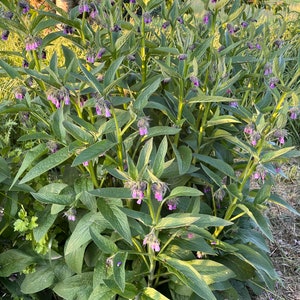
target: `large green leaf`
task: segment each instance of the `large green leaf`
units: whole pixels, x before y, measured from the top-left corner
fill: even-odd
[[[150,127],[147,136],[148,138],[156,136],[164,135],[174,135],[180,132],[181,129],[179,128],[164,126],[153,126],[155,127]]]
[[[116,144],[108,140],[103,140],[96,143],[82,151],[75,159],[72,164],[73,167],[83,163],[84,162],[91,160],[101,155],[106,154],[104,153],[113,147]]]
[[[88,300],[109,300],[113,299],[113,295],[114,297],[116,293],[115,292],[111,290],[111,288],[103,284],[98,284],[93,290]]]
[[[36,268],[35,272],[27,274],[21,285],[21,291],[26,294],[33,294],[43,290],[49,287],[54,283],[55,279],[55,275],[51,265],[47,265],[49,266],[44,266]]]
[[[0,60],[0,65],[12,79],[17,78],[15,77],[21,78],[21,76],[17,70],[13,67],[4,61],[2,60]]]
[[[129,188],[120,188],[116,187],[114,188],[102,188],[89,191],[90,194],[103,198],[107,198],[124,199],[132,198],[131,192]]]
[[[192,156],[192,152],[190,148],[186,146],[183,145],[181,146],[177,149],[176,148],[173,144],[173,150],[175,154],[177,161],[178,165],[179,175],[182,175],[186,173],[189,169],[191,164]]]
[[[127,252],[119,252],[114,256],[113,261],[113,269],[114,279],[119,288],[123,293],[125,289],[125,268],[127,257]]]
[[[86,69],[84,65],[79,61],[79,65],[84,74],[93,87],[94,87],[99,94],[102,95],[103,89],[100,84],[96,77],[90,72]]]
[[[102,200],[98,207],[103,216],[118,233],[130,244],[132,244],[131,237],[131,233],[128,221],[126,214],[119,209],[116,205],[112,204],[108,201],[104,200]]]
[[[295,147],[286,147],[278,150],[272,151],[270,151],[270,150],[265,153],[262,154],[260,161],[262,163],[266,163],[270,161],[272,161],[277,158],[279,158],[283,156],[289,152],[295,149]]]
[[[185,227],[190,225],[199,220],[199,216],[194,216],[190,214],[184,213],[175,213],[161,219],[155,227],[155,228],[159,230],[164,229],[172,228]]]
[[[143,88],[134,102],[133,107],[138,110],[142,110],[147,104],[149,98],[158,88],[160,84],[161,80],[161,76],[160,75],[157,79],[150,84]]]
[[[10,249],[0,254],[0,277],[7,277],[11,275],[13,273],[17,273],[23,271],[26,267],[35,262],[35,258],[34,257],[27,254],[23,251],[15,249]]]
[[[242,259],[232,254],[226,254],[228,255],[219,256],[215,258],[216,261],[226,266],[233,271],[237,278],[242,281],[245,281],[252,278],[255,274],[255,270],[252,265],[245,261],[245,259]]]
[[[70,269],[71,270],[76,273],[81,273],[82,271],[82,269],[84,258],[86,248],[89,242],[84,243],[84,244],[77,248],[73,248],[71,252],[70,252],[64,256],[65,260],[65,262]]]
[[[269,257],[263,252],[259,250],[259,249],[252,245],[236,244],[233,246],[240,250],[239,251],[234,253],[236,256],[245,261],[255,268],[259,273],[266,283],[267,283],[267,279],[265,279],[265,275],[266,276],[274,280],[278,280],[279,276],[276,272]]]
[[[168,144],[166,136],[165,136],[161,142],[159,146],[152,166],[153,172],[154,175],[159,178],[161,175],[164,169],[164,165],[165,157],[167,152],[168,146]]]
[[[200,274],[204,281],[209,285],[214,283],[219,282],[225,281],[231,278],[235,277],[235,275],[233,271],[229,268],[219,263],[212,260],[206,259],[200,259],[198,260],[194,260],[189,262]]]
[[[76,139],[85,143],[89,143],[89,144],[93,142],[93,137],[91,134],[84,130],[80,127],[68,121],[63,121],[63,125],[70,134]]]
[[[273,241],[273,236],[270,227],[270,223],[260,211],[260,210],[250,203],[245,203],[247,204],[237,204],[238,209],[239,208],[247,214],[256,224],[259,228],[266,236],[270,241]]]
[[[85,214],[78,222],[73,232],[72,233],[65,249],[65,255],[67,255],[73,251],[73,249],[76,249],[83,245],[87,242],[91,240],[90,230],[89,229],[92,224],[98,228],[98,232],[100,233],[107,228],[110,227],[109,225],[101,213],[94,213],[90,212],[90,213]]]
[[[300,216],[300,213],[287,202],[281,198],[281,197],[276,194],[273,194],[273,192],[270,196],[269,201],[281,206],[287,209],[291,212],[297,215],[298,216]]]
[[[177,186],[171,191],[170,195],[163,199],[165,200],[173,198],[182,196],[187,197],[194,197],[199,196],[204,194],[201,191],[194,188],[182,186]]]
[[[24,172],[27,168],[31,166],[33,162],[47,152],[48,150],[45,144],[40,144],[35,147],[31,149],[26,153],[21,166],[20,167],[11,185],[11,187],[14,185],[19,178]]]
[[[27,182],[37,177],[38,177],[47,171],[59,165],[68,159],[72,154],[70,153],[69,152],[67,147],[66,147],[59,150],[55,153],[48,156],[48,157],[41,161],[32,168],[23,178],[20,182],[20,184],[26,183]]]
[[[167,267],[168,271],[175,275],[181,282],[189,287],[199,296],[205,299],[216,300],[216,299],[212,292],[197,270],[188,262],[173,258],[163,254],[159,254],[158,258],[161,262],[161,263]]]
[[[143,289],[141,296],[141,300],[168,300],[168,298],[163,295],[158,291],[156,289],[149,287],[147,287]]]
[[[90,232],[92,239],[97,246],[103,253],[112,254],[116,253],[118,250],[118,248],[114,242],[110,239],[109,238],[102,235],[98,232],[98,228],[92,225],[91,227],[90,225]]]
[[[92,286],[93,272],[84,272],[86,273],[79,274],[65,279],[54,286],[53,291],[59,296],[66,300],[72,300],[77,299],[84,300],[88,300],[91,294],[93,289]]]
[[[73,196],[71,195],[60,195],[56,193],[31,193],[33,197],[41,203],[50,204],[69,205],[75,200]]]
[[[153,140],[151,137],[145,144],[140,152],[137,164],[137,168],[138,172],[140,172],[148,165],[153,145]]]
[[[227,175],[232,178],[235,178],[235,173],[232,167],[228,164],[222,160],[220,159],[213,158],[209,156],[198,154],[193,154],[194,157],[203,162],[210,165],[216,169],[216,170],[220,171],[226,175]]]
[[[152,222],[152,220],[149,214],[143,212],[137,211],[130,209],[122,207],[120,209],[129,217],[134,219],[142,223],[147,226],[151,226]]]
[[[113,61],[105,73],[104,80],[104,87],[106,87],[110,85],[114,80],[115,75],[122,62],[124,58],[124,56],[120,56],[122,57],[119,57]]]

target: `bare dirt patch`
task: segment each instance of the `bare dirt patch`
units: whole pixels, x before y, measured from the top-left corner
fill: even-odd
[[[256,299],[261,300],[300,300],[300,218],[286,209],[275,205],[270,205],[270,206],[266,213],[271,222],[272,231],[274,236],[274,243],[269,243],[270,251],[270,255],[276,270],[280,276],[283,284],[278,284],[274,293],[267,292]],[[286,201],[300,213],[300,159],[296,160],[292,160],[282,168],[288,178],[286,179],[278,178],[274,187],[274,192]]]

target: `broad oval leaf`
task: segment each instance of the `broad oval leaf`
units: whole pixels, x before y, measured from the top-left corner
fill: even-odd
[[[113,147],[116,144],[108,140],[103,140],[96,143],[82,151],[75,159],[72,164],[73,167],[83,163],[84,162],[88,161],[100,156],[101,155],[106,154],[104,153]]]
[[[69,153],[67,146],[57,151],[56,153],[52,154],[46,158],[35,165],[23,178],[20,182],[20,184],[26,183],[27,182],[41,175],[47,171],[59,165],[68,159],[68,158],[73,154]]]
[[[202,278],[200,274],[189,262],[170,257],[161,253],[158,257],[162,264],[166,266],[168,270],[172,273],[184,284],[190,287],[196,294],[204,299],[216,300],[216,298],[206,283]]]

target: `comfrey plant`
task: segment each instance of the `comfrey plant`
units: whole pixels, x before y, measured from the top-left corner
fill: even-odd
[[[2,13],[6,16],[0,20],[2,32],[1,50],[12,38],[19,39],[20,50],[2,53],[0,76],[13,80],[17,86],[10,99],[1,99],[0,112],[3,120],[14,120],[8,139],[1,140],[0,179],[1,203],[1,237],[0,272],[2,287],[13,296],[28,299],[52,299],[52,293],[59,299],[209,299],[247,299],[265,289],[272,290],[279,277],[269,259],[266,238],[272,240],[269,222],[263,213],[269,202],[277,203],[298,214],[292,207],[271,191],[272,179],[282,161],[300,154],[291,144],[286,122],[295,123],[299,117],[299,53],[288,57],[291,49],[283,28],[284,17],[260,10],[239,0],[201,1],[158,0],[114,1],[82,1],[68,13],[59,9],[50,1],[45,1],[58,12],[33,10],[27,1],[0,0]],[[260,17],[266,13],[271,14],[267,22]],[[276,30],[269,35],[271,24]]]

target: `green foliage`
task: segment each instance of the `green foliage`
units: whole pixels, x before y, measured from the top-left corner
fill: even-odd
[[[299,44],[298,20],[288,20],[288,11],[274,6],[250,4],[240,0],[188,1],[137,0],[135,4],[121,1],[86,1],[90,11],[81,13],[84,1],[67,13],[57,8],[50,0],[46,2],[58,12],[29,9],[17,1],[0,0],[1,8],[0,28],[9,38],[1,41],[0,76],[2,80],[10,80],[17,89],[1,94],[0,115],[4,132],[0,138],[0,225],[1,241],[0,268],[1,286],[16,299],[49,299],[54,295],[62,299],[179,299],[251,299],[249,289],[258,294],[260,287],[272,290],[279,277],[269,259],[266,238],[273,240],[268,221],[263,212],[270,201],[299,214],[294,208],[272,192],[273,179],[283,161],[300,155],[293,143],[297,138],[297,119],[300,113],[299,98]],[[11,51],[8,44],[13,38],[18,40],[18,51]]]

